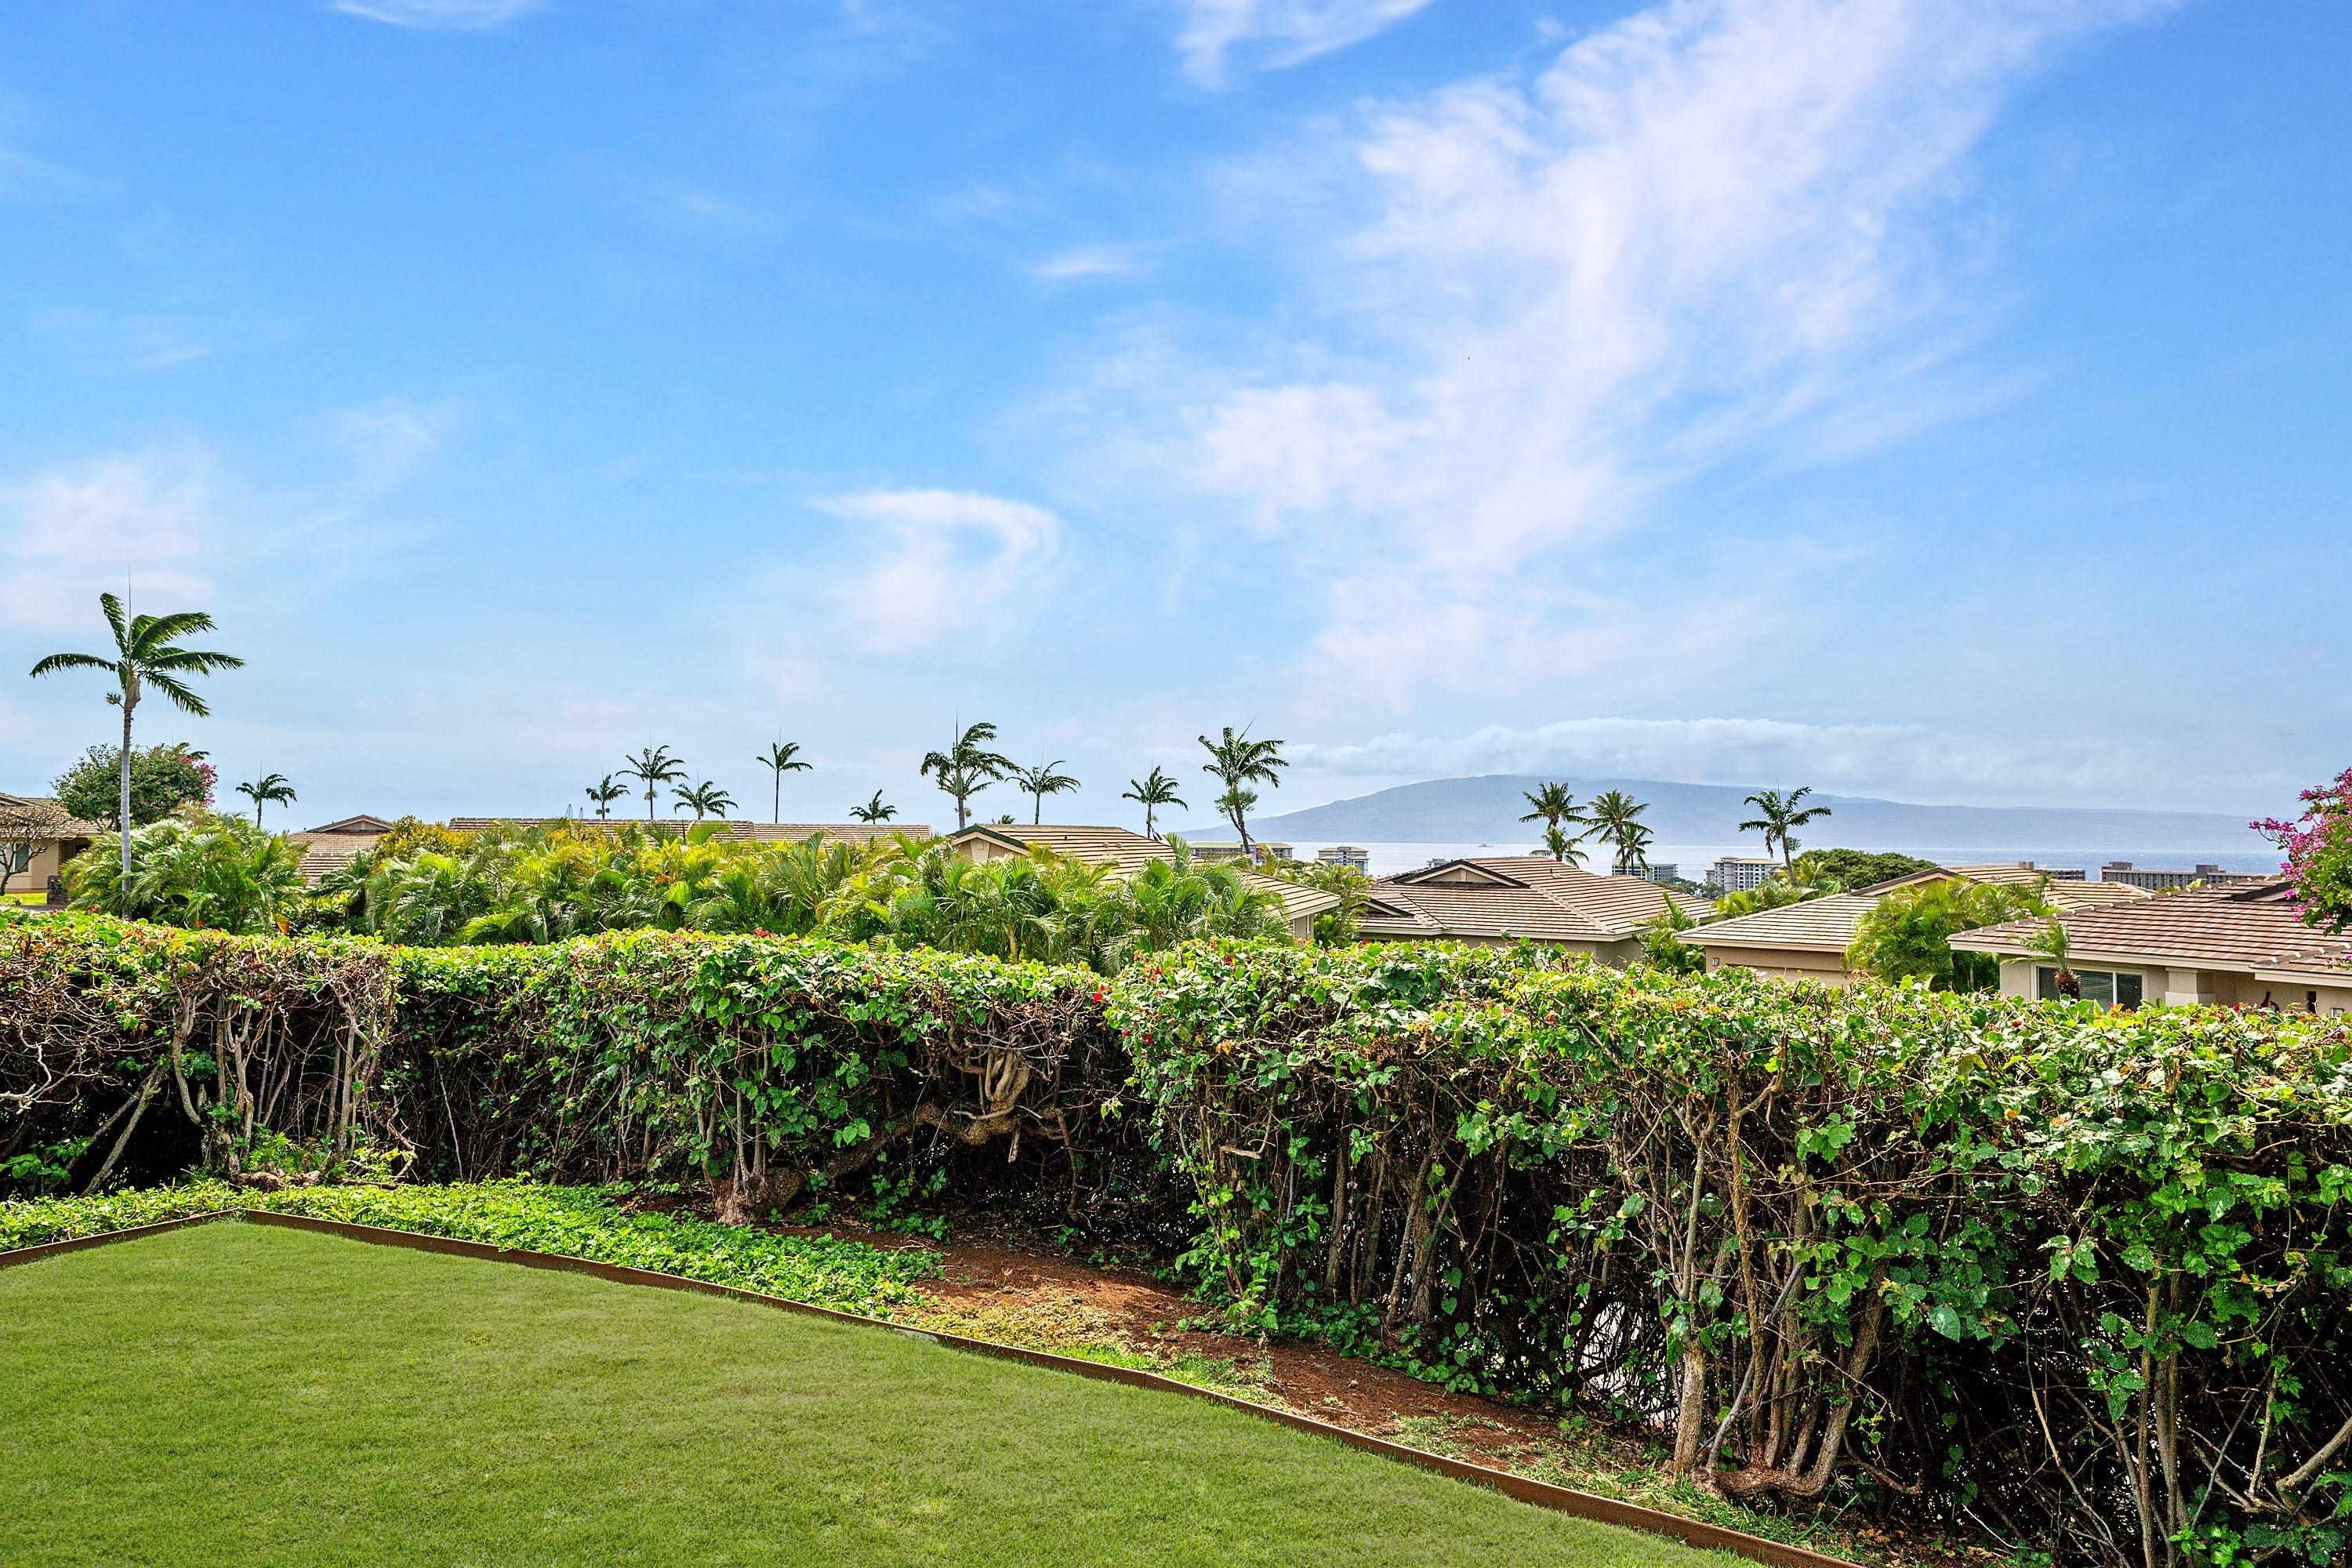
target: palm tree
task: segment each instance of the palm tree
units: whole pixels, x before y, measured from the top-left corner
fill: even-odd
[[[959,831],[969,825],[968,798],[1014,772],[1014,765],[1007,756],[985,749],[997,737],[996,726],[982,721],[965,728],[946,751],[929,752],[921,762],[920,775],[936,778],[939,787],[955,801]]]
[[[1226,787],[1216,805],[1236,826],[1244,859],[1253,858],[1245,812],[1257,802],[1255,794],[1245,786],[1258,781],[1278,788],[1278,772],[1288,764],[1280,753],[1284,742],[1277,740],[1249,740],[1246,729],[1237,734],[1230,725],[1222,729],[1220,742],[1211,742],[1204,734],[1196,739],[1213,760],[1202,770],[1218,778]]]
[[[1596,837],[1615,847],[1612,874],[1625,874],[1636,862],[1636,858],[1648,841],[1648,830],[1635,820],[1649,808],[1646,803],[1638,802],[1622,790],[1612,789],[1593,798],[1585,808],[1585,820],[1592,824]]]
[[[724,819],[736,804],[729,795],[710,781],[707,780],[690,786],[681,784],[673,789],[673,795],[677,803],[673,813],[692,809],[698,823],[711,816]]]
[[[1544,848],[1559,862],[1581,866],[1586,857],[1581,847],[1582,836],[1570,837],[1559,823],[1548,823],[1544,832]]]
[[[636,778],[644,784],[649,822],[654,822],[657,785],[682,780],[687,776],[680,759],[672,756],[665,745],[642,748],[637,757],[625,760],[620,772],[623,776]]]
[[[810,771],[812,765],[793,759],[801,747],[795,742],[779,742],[772,744],[767,752],[754,760],[772,771],[774,785],[772,807],[772,821],[781,820],[781,781],[782,773],[789,771]]]
[[[1042,822],[1042,802],[1046,795],[1063,793],[1076,789],[1079,783],[1075,777],[1055,772],[1064,760],[1057,759],[1046,763],[1016,772],[1013,779],[1021,788],[1034,796],[1033,826]]]
[[[256,781],[239,784],[236,787],[236,793],[244,794],[254,801],[257,828],[261,826],[262,809],[265,804],[286,804],[294,802],[298,796],[285,775],[273,772]]]
[[[2060,919],[2053,915],[2049,920],[2046,927],[2027,940],[2023,945],[2030,954],[2050,959],[2054,966],[2054,986],[2060,996],[2070,1000],[2080,1000],[2081,983],[2071,968],[2071,944],[2068,932]]]
[[[1147,837],[1156,840],[1155,812],[1158,807],[1171,805],[1182,806],[1187,805],[1176,793],[1176,784],[1156,765],[1144,780],[1130,780],[1130,789],[1123,793],[1120,798],[1134,801],[1145,806]]]
[[[134,711],[148,685],[164,693],[182,710],[200,719],[208,715],[206,704],[182,679],[242,667],[243,659],[220,652],[181,648],[173,639],[185,635],[215,629],[212,617],[204,612],[184,612],[162,616],[140,616],[127,620],[121,603],[110,593],[100,594],[100,603],[116,644],[115,658],[75,653],[52,654],[37,661],[29,671],[33,678],[72,668],[110,671],[119,683],[107,700],[121,707],[122,718],[118,828],[121,843],[120,873],[126,890],[131,875],[131,742]]]
[[[1586,819],[1566,785],[1556,782],[1547,782],[1536,792],[1521,792],[1532,809],[1518,819],[1522,822],[1541,822],[1545,824],[1544,843],[1556,859],[1566,860],[1567,855],[1556,844],[1572,847],[1578,840],[1566,837],[1565,828],[1570,825],[1583,826]]]
[[[1800,809],[1800,803],[1811,791],[1811,786],[1799,786],[1784,798],[1778,790],[1767,789],[1745,797],[1746,803],[1758,807],[1759,816],[1738,825],[1739,832],[1757,831],[1763,832],[1768,857],[1776,842],[1780,845],[1785,869],[1792,873],[1792,855],[1799,843],[1792,836],[1792,830],[1833,813],[1826,806]]]
[[[877,789],[866,804],[850,808],[850,815],[854,819],[869,824],[884,822],[897,817],[898,807],[883,802],[881,791]]]
[[[585,793],[596,808],[596,815],[601,819],[609,819],[611,803],[621,798],[627,793],[624,786],[617,784],[613,775],[608,773],[602,778],[598,784],[586,788]]]

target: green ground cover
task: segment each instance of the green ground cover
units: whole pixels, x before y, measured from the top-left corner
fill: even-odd
[[[744,1563],[855,1564],[1559,1563],[1606,1568],[1699,1568],[1730,1560],[1520,1506],[1490,1493],[1175,1395],[1101,1384],[740,1303],[230,1223],[0,1270],[0,1423],[15,1458],[0,1470],[0,1560],[12,1563]]]

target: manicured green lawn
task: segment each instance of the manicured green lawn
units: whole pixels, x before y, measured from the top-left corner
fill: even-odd
[[[229,1222],[0,1270],[0,1563],[383,1563],[1267,1564],[1572,1563],[1609,1568],[1717,1568],[1731,1560],[1517,1505],[1491,1493],[1195,1401],[972,1357],[877,1331],[825,1323],[740,1303]]]

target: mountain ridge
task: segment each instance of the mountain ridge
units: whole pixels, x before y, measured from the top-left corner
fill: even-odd
[[[1550,781],[1566,784],[1580,803],[1612,787],[1651,804],[1643,820],[1661,844],[1730,845],[1760,837],[1738,833],[1736,824],[1755,815],[1743,798],[1758,787],[1633,779],[1545,779],[1537,775],[1486,774],[1415,783],[1251,820],[1252,836],[1317,842],[1532,842],[1538,826],[1517,820],[1528,808],[1522,794]],[[1954,849],[2127,849],[2147,852],[2248,852],[2264,847],[2242,817],[2221,813],[2096,807],[1937,805],[1816,792],[1803,804],[1828,805],[1832,814],[1799,831],[1803,847],[1887,849],[1926,845]],[[1201,837],[1231,837],[1230,825],[1209,823],[1199,829]]]

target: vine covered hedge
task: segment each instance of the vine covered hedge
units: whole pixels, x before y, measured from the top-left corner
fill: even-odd
[[[1858,1501],[2072,1562],[2140,1564],[2340,1560],[2352,1508],[2352,1044],[2345,1021],[2193,1008],[2119,1013],[1870,985],[1835,992],[1727,973],[1692,977],[1552,963],[1529,952],[1192,944],[1119,975],[817,942],[640,931],[545,947],[405,950],[358,939],[232,939],[77,916],[0,926],[0,1162],[20,1190],[117,1184],[196,1168],[289,1202],[337,1202],[336,1179],[705,1181],[723,1216],[752,1217],[852,1183],[886,1211],[932,1189],[1117,1215],[1177,1237],[1175,1260],[1242,1325],[1312,1333],[1463,1386],[1653,1424],[1692,1483],[1764,1506]]]
[[[2342,1021],[2190,1008],[2116,1013],[1871,986],[1839,992],[1725,973],[1696,981],[1430,947],[1338,953],[1200,949],[1116,988],[1112,1007],[1169,1154],[1189,1179],[1204,1227],[1193,1255],[1244,1316],[1380,1344],[1485,1390],[1615,1406],[1670,1432],[1675,1469],[1732,1497],[1810,1499],[1854,1485],[2059,1560],[2144,1563],[2341,1559],[2352,1545],[2352,1035]]]
[[[748,1219],[881,1164],[918,1133],[973,1157],[993,1146],[993,1164],[1042,1185],[1050,1166],[1074,1202],[1114,1179],[1122,1132],[1100,1125],[1102,1087],[1126,1072],[1095,999],[1102,982],[1090,973],[964,956],[790,940],[632,931],[546,947],[404,950],[357,938],[234,938],[79,915],[0,928],[0,1169],[22,1186],[103,1185],[148,1127],[146,1175],[195,1165],[248,1186],[306,1186],[354,1174],[467,1180],[515,1173],[570,1184],[707,1177],[723,1218]]]

